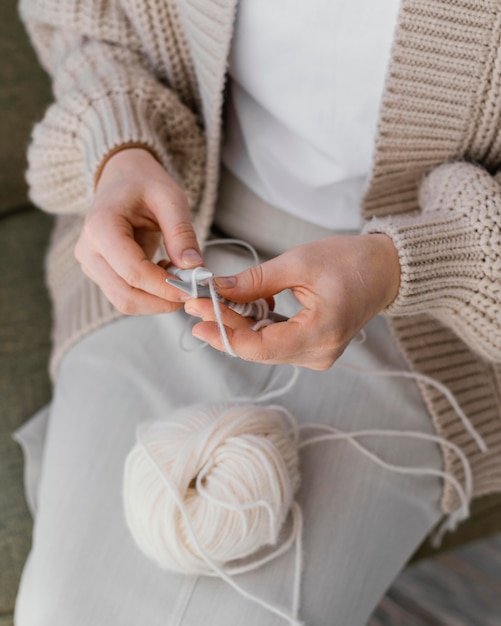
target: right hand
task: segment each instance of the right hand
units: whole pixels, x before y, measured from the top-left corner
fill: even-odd
[[[387,307],[397,296],[400,283],[400,263],[398,254],[391,238],[384,234],[331,236],[291,248],[281,255],[247,269],[235,276],[215,278],[214,285],[220,295],[235,302],[248,302],[262,298],[270,298],[289,288],[303,308],[285,322],[268,325],[257,331],[253,330],[253,322],[222,305],[221,316],[233,353],[246,360],[274,364],[288,363],[316,370],[327,370],[339,358],[355,335],[378,313]],[[193,327],[192,334],[219,350],[226,351],[212,303],[209,299],[188,300],[185,306],[186,312],[204,320]]]
[[[170,312],[178,309],[186,298],[182,292],[166,283],[167,271],[151,261],[162,237],[171,262],[182,268],[192,268],[203,264],[202,256],[191,221],[188,203],[183,191],[166,171],[147,150],[139,148],[123,149],[111,157],[105,165],[97,185],[94,203],[86,219],[75,249],[75,255],[85,274],[97,283],[112,304],[121,312],[127,314],[153,314]]]

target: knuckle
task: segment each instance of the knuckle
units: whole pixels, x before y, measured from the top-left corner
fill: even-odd
[[[189,212],[189,206],[186,194],[182,188],[172,179],[167,182],[163,180],[151,184],[147,192],[146,200],[150,199],[154,205],[161,206],[168,205],[171,210],[184,211],[188,214]]]
[[[188,203],[186,195],[184,191],[181,187],[176,184],[172,184],[169,188],[169,195],[171,200],[174,205],[180,206],[187,209],[188,207]]]
[[[110,301],[117,310],[122,313],[126,315],[132,315],[136,313],[136,308],[133,300],[130,294],[126,293],[122,293],[120,294],[116,294],[112,296],[108,296]]]
[[[186,241],[190,241],[195,240],[195,236],[192,224],[189,219],[179,221],[171,227],[171,234],[173,238],[180,240]]]
[[[140,286],[141,282],[141,272],[139,268],[135,266],[129,266],[125,272],[123,277],[126,283],[130,286],[136,288]]]
[[[247,270],[248,272],[248,280],[249,286],[252,291],[258,291],[264,283],[264,271],[262,265],[256,265],[251,267]]]
[[[96,282],[94,278],[93,274],[91,270],[92,262],[92,255],[88,251],[84,243],[79,240],[75,246],[73,252],[75,258],[79,265],[81,270],[87,277]]]
[[[131,287],[116,280],[112,280],[100,285],[101,288],[105,295],[113,306],[121,313],[127,315],[134,315],[138,313],[138,310],[134,296],[136,291]]]
[[[88,214],[85,220],[83,227],[82,234],[84,237],[88,237],[92,240],[98,236],[101,231],[101,221],[97,212],[93,211]]]
[[[237,346],[232,346],[234,350],[238,355],[242,359],[249,362],[264,362],[267,358],[267,351],[260,334],[254,332],[240,343],[236,341]]]
[[[239,355],[242,359],[248,362],[252,362],[256,363],[263,362],[267,360],[261,353],[257,352],[251,352],[243,355]]]
[[[290,251],[286,252],[287,258],[287,263],[294,273],[302,274],[306,270],[311,266],[311,260],[307,252],[307,245],[300,245],[294,248],[293,252]]]
[[[80,237],[77,242],[75,246],[73,251],[74,255],[75,258],[80,265],[83,265],[84,259],[84,245],[83,245],[81,237]]]
[[[270,351],[266,349],[262,346],[259,346],[254,349],[247,352],[243,358],[248,361],[253,362],[266,362],[272,360],[273,356]]]
[[[83,262],[80,266],[82,272],[83,272],[85,276],[89,278],[94,282],[96,282],[96,281],[91,271],[88,266],[84,263]]]

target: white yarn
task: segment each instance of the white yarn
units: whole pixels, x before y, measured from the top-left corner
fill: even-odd
[[[137,443],[126,459],[124,482],[124,497],[126,520],[134,538],[143,552],[163,568],[190,574],[212,574],[213,566],[207,563],[206,555],[220,568],[229,562],[247,557],[262,547],[276,545],[280,531],[291,508],[299,481],[297,441],[297,432],[276,408],[228,404],[208,407],[190,407],[176,412],[169,420],[156,421],[141,427]],[[196,542],[187,525],[189,520]]]
[[[233,357],[237,357],[238,356],[234,351],[229,341],[225,327],[222,320],[222,315],[219,301],[217,297],[213,279],[212,281],[211,279],[208,284],[210,291],[213,307],[221,337],[224,346],[227,354]]]
[[[374,370],[357,366],[340,361],[339,365],[346,369],[364,374],[368,374],[381,377],[397,377],[410,379],[430,385],[439,391],[448,401],[456,414],[462,422],[465,428],[477,445],[480,451],[487,453],[487,446],[482,436],[478,433],[469,419],[460,406],[450,389],[439,381],[427,375],[417,372],[411,372],[396,370]]]
[[[256,249],[250,244],[246,241],[234,238],[223,238],[221,239],[211,239],[205,243],[204,248],[212,247],[217,246],[235,245],[246,248],[250,253],[253,259],[254,264],[258,265],[260,261]]]

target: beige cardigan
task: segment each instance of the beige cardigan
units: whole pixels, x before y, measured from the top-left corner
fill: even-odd
[[[367,232],[386,232],[398,248],[403,278],[397,299],[388,309],[394,334],[412,368],[435,378],[450,388],[489,447],[487,455],[480,452],[444,396],[426,384],[421,387],[438,433],[462,447],[472,465],[475,495],[501,490],[501,187],[492,175],[501,164],[501,0],[403,0],[381,112],[371,183],[362,208]],[[21,0],[21,14],[42,62],[53,79],[55,101],[33,132],[27,175],[33,201],[43,209],[60,215],[47,260],[47,274],[55,308],[53,373],[63,352],[83,334],[119,316],[95,285],[83,276],[72,254],[84,215],[92,200],[94,177],[107,154],[127,142],[147,144],[187,191],[198,236],[203,242],[211,225],[217,190],[226,63],[232,34],[236,0]],[[444,447],[445,469],[464,480],[459,461]],[[454,489],[445,483],[442,502],[444,513],[458,505]]]

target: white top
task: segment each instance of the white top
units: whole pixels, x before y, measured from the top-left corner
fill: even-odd
[[[309,2],[302,0],[240,0],[229,70],[231,81],[222,159],[228,169],[265,201],[292,214],[325,227],[337,230],[356,230],[360,227],[359,204],[369,175],[380,101],[389,60],[400,0],[316,0]]]

